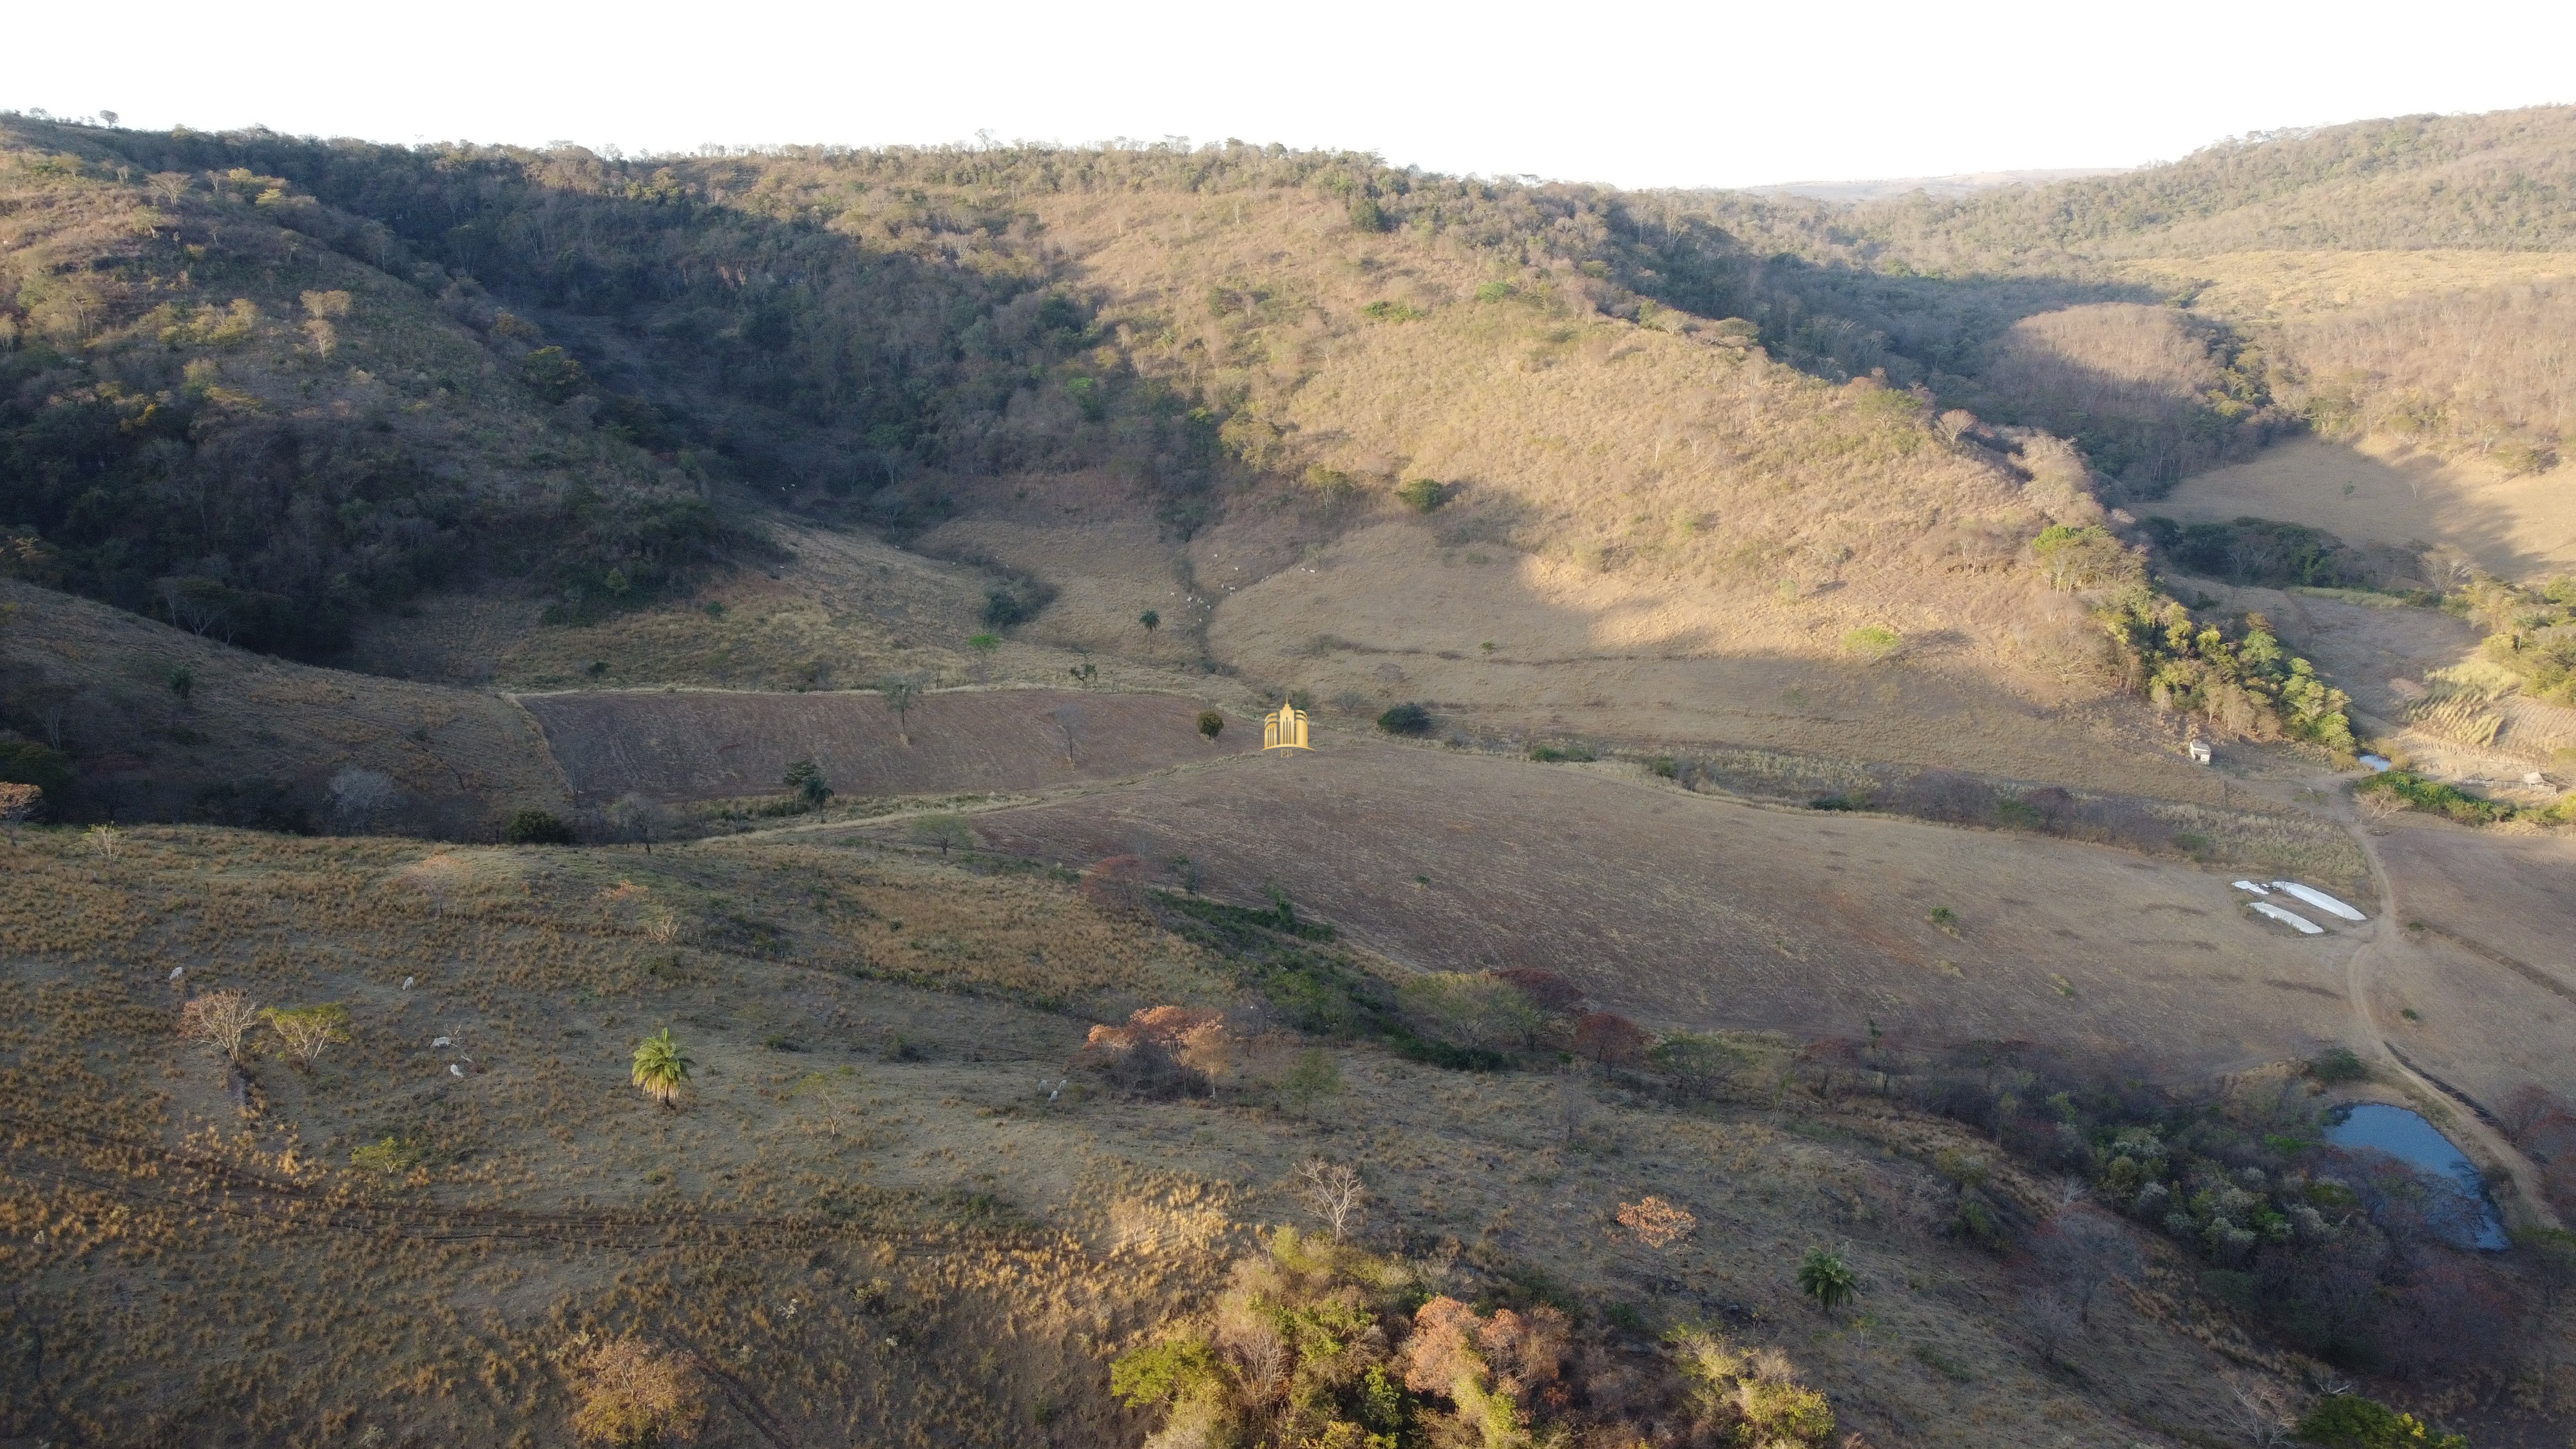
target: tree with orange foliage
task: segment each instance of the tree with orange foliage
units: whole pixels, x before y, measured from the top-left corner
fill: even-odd
[[[1650,1039],[1645,1030],[1623,1016],[1607,1012],[1592,1012],[1581,1017],[1577,1023],[1574,1038],[1574,1048],[1577,1053],[1606,1067],[1632,1067],[1642,1059]]]

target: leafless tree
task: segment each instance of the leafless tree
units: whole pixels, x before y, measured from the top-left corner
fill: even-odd
[[[349,765],[336,772],[329,784],[335,820],[344,828],[363,834],[372,829],[378,818],[396,802],[398,791],[393,780],[381,772]]]
[[[1575,1068],[1570,1067],[1556,1074],[1555,1086],[1557,1123],[1561,1138],[1567,1144],[1573,1143],[1580,1134],[1587,1116],[1589,1103],[1587,1088],[1581,1073]]]
[[[2230,1373],[2223,1376],[2232,1402],[2232,1417],[2252,1449],[2278,1449],[2293,1442],[2297,1418],[2294,1396],[2277,1382],[2251,1373]]]
[[[179,1031],[182,1039],[214,1045],[230,1062],[240,1062],[248,1034],[260,1019],[260,1012],[247,994],[239,991],[217,991],[191,999],[183,1008]]]
[[[2053,1285],[2037,1285],[2026,1289],[2021,1296],[2024,1315],[2039,1341],[2043,1358],[2052,1363],[2057,1362],[2065,1345],[2081,1333],[2083,1326],[2082,1310],[2072,1296]]]
[[[1363,1214],[1366,1192],[1360,1173],[1351,1167],[1316,1157],[1300,1164],[1291,1186],[1298,1199],[1329,1227],[1336,1241],[1342,1241]]]
[[[2031,1256],[2046,1284],[2073,1305],[2080,1328],[2090,1328],[2090,1310],[2101,1289],[2112,1281],[2132,1281],[2144,1270],[2138,1247],[2126,1228],[2101,1213],[2070,1206],[2059,1212],[2031,1238]]]
[[[1077,764],[1077,748],[1079,740],[1079,730],[1084,718],[1079,705],[1065,704],[1051,711],[1050,719],[1062,742],[1068,765]]]

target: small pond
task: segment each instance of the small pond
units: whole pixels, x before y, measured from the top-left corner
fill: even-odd
[[[2497,1209],[2486,1191],[2482,1175],[2457,1147],[2428,1121],[2410,1109],[2366,1102],[2338,1110],[2325,1131],[2328,1141],[2347,1150],[2377,1150],[2420,1170],[2436,1182],[2450,1184],[2474,1209],[2473,1217],[2461,1224],[2467,1245],[2488,1250],[2503,1250],[2510,1245]]]

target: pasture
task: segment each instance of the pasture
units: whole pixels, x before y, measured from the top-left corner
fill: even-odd
[[[845,797],[1029,790],[1127,776],[1259,747],[1259,720],[1233,716],[1215,742],[1200,736],[1195,722],[1204,705],[1176,696],[1037,689],[962,689],[923,694],[901,716],[876,692],[765,693],[600,691],[523,696],[518,701],[539,723],[579,802],[600,805],[631,792],[674,802],[776,794],[789,764],[811,759],[834,790]]]
[[[2041,1040],[2133,1061],[2144,1074],[2175,1079],[2311,1052],[2345,1032],[2344,960],[2375,924],[2305,942],[2247,916],[2222,872],[2090,845],[1875,817],[1763,808],[1693,795],[1642,779],[1630,767],[1551,766],[1339,737],[1313,757],[1249,759],[971,819],[990,849],[1078,866],[1116,854],[1194,865],[1209,895],[1258,902],[1270,885],[1363,945],[1420,970],[1544,967],[1569,975],[1600,1004],[1661,1028],[1753,1028],[1856,1039],[1876,1030],[1935,1042],[1977,1038]]]

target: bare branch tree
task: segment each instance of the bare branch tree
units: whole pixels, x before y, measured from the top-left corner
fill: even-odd
[[[2223,1375],[2233,1403],[2232,1417],[2252,1449],[2278,1449],[2293,1442],[2298,1417],[2293,1394],[2278,1383],[2251,1373],[2230,1373]]]
[[[394,781],[381,772],[348,765],[335,773],[329,783],[335,821],[344,828],[363,834],[371,830],[378,818],[396,803],[399,793]]]
[[[260,1012],[247,994],[239,991],[216,991],[190,1000],[183,1008],[179,1031],[181,1038],[213,1045],[231,1062],[240,1063],[247,1035],[260,1019]]]
[[[260,1014],[279,1038],[293,1061],[303,1070],[310,1071],[328,1046],[348,1039],[349,1011],[339,1003],[324,1003],[310,1006],[280,1009],[272,1008]]]
[[[1319,1157],[1302,1162],[1292,1180],[1292,1192],[1331,1229],[1335,1241],[1341,1241],[1362,1216],[1367,1191],[1357,1170]]]

